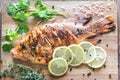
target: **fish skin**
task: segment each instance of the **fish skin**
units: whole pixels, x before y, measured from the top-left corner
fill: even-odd
[[[46,64],[52,59],[52,55],[53,51],[56,47],[63,46],[67,46],[71,44],[76,44],[80,43],[80,42],[88,39],[88,41],[93,42],[91,43],[95,44],[99,43],[99,41],[93,38],[96,36],[100,34],[102,34],[110,32],[114,30],[115,30],[116,27],[114,23],[114,18],[113,20],[112,16],[108,16],[106,17],[101,19],[90,25],[84,26],[83,25],[86,22],[82,23],[76,22],[78,23],[77,25],[72,21],[67,22],[67,21],[56,22],[41,24],[37,25],[30,30],[24,38],[24,39],[21,40],[20,43],[17,44],[16,47],[11,50],[11,54],[12,53],[14,58],[19,59],[26,61],[29,61],[33,63],[42,64]],[[87,24],[91,19],[85,21],[87,21]],[[91,41],[89,40],[90,38],[91,40]]]

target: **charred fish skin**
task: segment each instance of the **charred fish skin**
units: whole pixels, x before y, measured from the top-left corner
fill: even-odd
[[[28,60],[32,62],[33,63],[43,64],[47,64],[52,58],[52,53],[55,48],[61,46],[67,46],[71,44],[77,44],[84,40],[91,38],[95,38],[93,37],[96,36],[102,33],[102,34],[113,31],[116,27],[113,19],[112,16],[108,16],[106,17],[101,19],[94,23],[90,25],[85,26],[77,24],[74,24],[74,22],[58,22],[48,23],[36,26],[27,33],[26,37],[21,41],[20,42],[16,47],[11,50],[12,53],[14,58],[20,59],[28,61]],[[93,40],[92,42],[96,44],[100,41]],[[84,21],[83,22],[84,24]]]

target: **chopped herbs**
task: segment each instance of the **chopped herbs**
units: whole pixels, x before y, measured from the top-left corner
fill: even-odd
[[[2,77],[6,77],[9,76],[15,79],[16,80],[46,80],[31,68],[30,67],[19,64],[14,63],[10,63],[9,65],[10,69],[7,69],[0,73],[0,80]]]
[[[11,3],[11,4],[7,6],[6,10],[9,16],[10,16],[15,20],[18,22],[18,26],[15,31],[10,30],[12,29],[7,29],[6,32],[6,39],[8,40],[6,45],[6,43],[3,44],[5,45],[1,46],[4,48],[2,48],[4,52],[8,52],[12,49],[10,48],[13,48],[13,42],[12,44],[13,40],[20,38],[19,37],[18,33],[19,34],[27,33],[29,30],[29,26],[25,23],[28,18],[28,17],[32,16],[40,19],[39,23],[40,22],[42,22],[47,21],[57,15],[63,16],[64,15],[56,11],[51,11],[47,9],[47,5],[46,7],[42,2],[42,0],[37,0],[34,4],[35,7],[39,7],[33,10],[31,6],[30,5],[30,0],[19,0],[19,2],[15,3]]]
[[[10,50],[15,46],[10,42],[6,41],[2,43],[2,50],[5,52],[10,52]]]

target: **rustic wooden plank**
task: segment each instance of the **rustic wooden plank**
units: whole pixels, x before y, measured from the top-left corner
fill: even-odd
[[[94,71],[85,65],[83,65],[79,67],[75,68],[71,68],[73,69],[72,72],[69,72],[68,70],[68,72],[65,76],[61,77],[54,77],[50,75],[47,69],[47,67],[43,67],[46,69],[43,71],[46,76],[47,80],[70,80],[74,78],[74,80],[95,80],[93,79],[100,80],[109,80],[109,73],[110,75],[111,73],[112,77],[110,80],[117,80],[118,78],[118,72],[117,74],[118,70],[117,68],[118,64],[118,60],[117,51],[116,51],[118,47],[117,44],[117,32],[112,32],[112,33],[104,35],[100,37],[97,38],[102,38],[102,40],[101,44],[98,44],[101,46],[106,50],[108,54],[108,58],[106,64],[106,68],[102,67],[103,68]],[[14,29],[16,25],[16,23],[6,14],[5,9],[6,8],[4,8],[3,13],[2,11],[3,17],[2,15],[3,21],[2,21],[4,29],[2,29],[2,31],[5,31],[7,27],[12,26]],[[1,57],[7,57],[9,58],[5,60],[13,61],[8,59],[13,58],[9,55],[11,54],[5,54]],[[87,77],[87,75],[90,71],[92,74],[91,76]],[[3,38],[5,33],[6,32],[3,32],[3,35],[2,40],[4,40]],[[110,45],[107,47],[106,48],[106,43]],[[34,65],[30,64],[29,65],[34,67],[37,65],[32,66]],[[26,64],[26,62],[24,63],[21,61],[20,60],[21,63]],[[7,5],[9,5],[5,3],[5,4],[4,7],[5,7],[6,4]],[[51,2],[51,4],[53,3],[55,2]],[[85,76],[82,75],[85,74]],[[9,23],[10,22],[12,23]]]

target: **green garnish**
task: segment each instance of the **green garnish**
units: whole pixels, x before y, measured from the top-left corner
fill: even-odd
[[[42,4],[42,1],[41,0],[37,0],[34,4],[36,8],[37,6],[39,9],[40,10],[35,10],[31,15],[31,16],[38,17],[42,20],[40,22],[48,21],[48,20],[52,18],[56,15],[60,15],[63,16],[63,14],[61,14],[61,13],[56,11],[52,11],[48,10],[46,6]]]
[[[9,16],[10,16],[18,22],[18,26],[15,30],[15,31],[10,30],[12,29],[7,29],[6,32],[6,38],[9,42],[9,46],[8,44],[4,46],[2,47],[4,48],[2,48],[4,52],[9,52],[12,47],[13,49],[13,43],[12,43],[14,40],[19,38],[19,37],[18,33],[19,34],[27,33],[29,30],[29,28],[27,24],[25,23],[27,19],[31,16],[36,17],[34,18],[38,18],[41,20],[39,21],[40,23],[43,22],[47,21],[57,15],[64,16],[64,15],[59,12],[55,11],[48,10],[47,6],[45,6],[42,2],[42,0],[37,0],[34,4],[35,7],[39,7],[35,9],[33,9],[30,5],[30,1],[28,0],[19,0],[19,2],[17,3],[12,3],[8,6],[7,6],[6,10]],[[4,49],[6,48],[9,47],[9,51],[8,49]],[[6,50],[8,51],[5,51]]]
[[[39,7],[40,10],[46,10],[48,8],[44,5],[43,4],[41,0],[38,0],[34,3],[35,7]]]
[[[46,6],[43,4],[41,0],[37,0],[34,4],[34,6],[39,8],[40,9],[35,9],[33,10],[30,5],[30,1],[28,0],[21,0],[17,3],[13,3],[8,6],[7,6],[6,10],[9,16],[10,16],[14,19],[18,21],[18,26],[17,30],[19,31],[17,31],[19,34],[26,33],[30,30],[29,29],[26,23],[25,23],[28,17],[32,16],[35,17],[40,18],[40,22],[48,21],[50,19],[57,15],[59,15],[63,16],[63,14],[60,14],[62,13],[56,11],[52,11],[48,10]]]
[[[9,27],[6,31],[6,39],[10,41],[12,41],[19,38],[19,35],[15,32],[13,32]]]
[[[28,9],[28,8],[30,5],[30,1],[28,0],[20,0],[19,3],[15,3],[11,4],[8,6],[7,6],[6,10],[9,16],[10,16],[14,19],[20,21],[25,21],[28,17],[29,16],[24,10]]]
[[[18,22],[18,26],[20,26],[16,28],[16,32],[19,34],[26,33],[29,31],[29,27],[23,22]]]
[[[10,52],[10,50],[15,46],[10,42],[6,41],[2,43],[2,50],[5,52]]]
[[[0,73],[0,79],[3,77],[7,77],[8,76],[16,80],[45,80],[44,77],[41,76],[31,68],[30,67],[19,64],[13,63],[9,63],[8,66],[10,69],[7,69]]]

